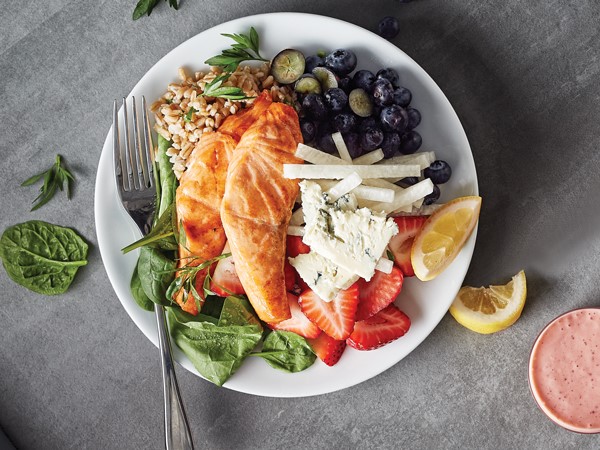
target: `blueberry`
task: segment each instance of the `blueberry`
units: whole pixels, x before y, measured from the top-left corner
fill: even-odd
[[[340,76],[344,76],[348,74],[354,70],[357,64],[357,60],[356,56],[352,51],[344,49],[337,49],[326,56],[324,60],[325,66]]]
[[[389,16],[387,16],[379,21],[378,26],[378,34],[382,37],[386,39],[391,39],[395,38],[398,34],[399,30],[399,23],[397,18]]]
[[[405,107],[409,105],[412,99],[412,95],[411,91],[406,88],[402,87],[397,87],[393,92],[393,103],[403,107]]]
[[[308,56],[305,60],[305,73],[311,73],[312,75],[312,70],[316,67],[322,67],[325,65],[324,58],[317,55],[310,55],[312,56]]]
[[[411,130],[413,129],[420,124],[421,120],[421,115],[420,113],[417,109],[409,107],[406,110],[408,117],[407,130]]]
[[[398,183],[407,187],[410,186],[411,186],[419,182],[419,177],[406,177],[402,179],[401,179]]]
[[[332,88],[325,91],[324,95],[324,99],[326,104],[331,111],[335,112],[339,112],[343,110],[347,106],[348,102],[348,97],[346,93],[342,89],[338,88]]]
[[[388,132],[390,133],[385,133],[383,141],[381,144],[381,148],[384,154],[384,158],[390,158],[397,154],[399,150],[401,142],[401,139],[398,133],[394,132]]]
[[[323,123],[318,132],[316,141],[318,149],[319,149],[327,153],[336,153],[337,149],[331,135],[333,131],[334,132],[328,124]]]
[[[391,105],[383,108],[380,114],[380,119],[384,129],[391,130],[389,131],[403,132],[406,128],[408,121],[408,115],[405,109],[397,105]]]
[[[353,132],[343,134],[343,138],[351,158],[353,159],[358,157],[363,154],[363,150],[360,144],[360,138],[359,134],[354,132]]]
[[[352,87],[352,79],[349,77],[343,77],[338,80],[338,87],[344,91],[347,94],[351,91]]]
[[[436,160],[427,168],[425,168],[423,173],[426,178],[430,178],[434,184],[441,184],[445,183],[450,179],[452,172],[450,165],[446,162],[442,160]]]
[[[373,84],[372,91],[373,100],[375,105],[379,105],[383,106],[392,104],[394,101],[394,90],[392,85],[390,81],[386,79],[381,78],[376,80]]]
[[[433,192],[430,194],[424,197],[423,205],[430,205],[436,202],[440,197],[441,192],[439,186],[435,185],[434,184]]]
[[[360,137],[360,141],[362,149],[367,152],[372,151],[380,147],[382,143],[384,138],[384,134],[382,130],[378,128],[369,128],[362,132]]]
[[[370,128],[375,128],[379,126],[379,125],[378,121],[373,116],[362,119],[362,120],[359,125],[359,132],[363,132]]]
[[[304,143],[308,143],[312,142],[315,138],[317,133],[317,127],[315,123],[311,121],[300,121],[300,127],[303,138]]]
[[[372,88],[373,83],[375,82],[376,78],[374,74],[368,70],[358,70],[354,75],[352,79],[352,83],[353,87],[357,88],[361,88],[368,92],[370,92]]]
[[[324,121],[327,117],[327,108],[321,96],[317,94],[309,94],[302,100],[302,110],[308,117],[318,121]]]
[[[376,75],[376,78],[383,78],[389,80],[392,84],[394,88],[400,87],[399,86],[399,76],[396,70],[395,70],[391,68],[386,68],[379,70]]]
[[[410,154],[414,153],[421,147],[422,141],[420,134],[415,131],[408,131],[402,135],[401,140],[400,152],[404,154]]]
[[[357,126],[358,122],[358,117],[350,112],[342,112],[333,117],[333,125],[336,130],[342,133],[346,133],[351,131]]]

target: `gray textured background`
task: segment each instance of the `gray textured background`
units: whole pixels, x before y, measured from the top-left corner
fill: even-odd
[[[128,318],[111,288],[96,246],[93,212],[94,179],[100,150],[110,125],[110,100],[124,95],[159,58],[187,38],[224,21],[260,12],[297,11],[329,15],[372,29],[383,15],[398,15],[403,30],[394,42],[429,72],[449,98],[464,125],[474,153],[484,201],[476,250],[466,282],[473,285],[502,282],[523,267],[529,277],[529,299],[521,319],[508,331],[485,337],[462,328],[448,315],[420,347],[395,367],[367,382],[340,392],[308,399],[269,399],[219,389],[180,369],[179,377],[198,448],[600,448],[600,436],[576,435],[553,425],[537,408],[527,389],[527,363],[530,347],[541,328],[554,317],[574,307],[600,305],[599,164],[598,142],[600,110],[600,6],[596,0],[565,1],[551,0],[420,0],[404,5],[391,0],[360,1],[273,0],[253,1],[183,0],[179,13],[161,3],[151,17],[132,22],[130,17],[135,0],[49,0],[34,2],[7,0],[0,9],[0,153],[0,230],[16,222],[36,218],[74,227],[91,243],[90,264],[81,271],[68,294],[48,299],[15,286],[0,269],[0,426],[19,448],[162,448],[162,400],[158,352]],[[58,151],[65,156],[79,180],[71,203],[60,197],[36,213],[28,213],[34,188],[17,188],[21,181],[45,167]]]

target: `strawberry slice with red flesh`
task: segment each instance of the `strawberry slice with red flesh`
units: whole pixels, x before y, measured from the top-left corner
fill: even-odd
[[[294,236],[288,235],[286,239],[286,253],[288,257],[294,258],[300,254],[305,254],[310,252],[310,247],[301,240],[303,239],[299,236]]]
[[[398,227],[399,233],[392,237],[388,245],[394,257],[394,263],[402,270],[404,277],[410,277],[415,275],[411,262],[411,248],[416,235],[429,216],[401,216],[393,218]]]
[[[321,330],[303,314],[298,304],[298,298],[291,293],[287,293],[291,313],[292,317],[291,318],[275,324],[267,324],[271,329],[289,331],[297,334],[306,338],[316,338],[321,334]]]
[[[284,266],[284,272],[286,291],[293,292],[296,286],[297,273],[293,266],[286,260]]]
[[[335,365],[341,357],[346,347],[346,340],[336,340],[332,338],[325,333],[321,333],[321,335],[315,339],[308,339],[307,341],[315,353],[323,362],[329,366]]]
[[[370,350],[378,348],[391,342],[401,337],[409,330],[411,322],[408,316],[397,308],[393,303],[373,316],[365,320],[356,323],[353,331],[351,335],[346,341],[349,346],[359,350]]]
[[[299,302],[302,312],[323,331],[332,338],[338,340],[343,340],[349,337],[352,332],[354,326],[356,311],[358,304],[358,285],[356,283],[349,288],[339,292],[335,298],[330,302],[326,302],[311,290],[304,291],[299,298]]]
[[[394,266],[390,274],[386,274],[380,271],[376,270],[374,276],[368,282],[361,278],[358,282],[359,294],[359,302],[356,314],[355,320],[360,321],[364,320],[374,315],[392,303],[398,296],[402,288],[404,278],[401,270]]]
[[[210,285],[210,289],[216,294],[223,297],[226,297],[233,294],[238,295],[244,294],[245,292],[235,269],[235,264],[231,255],[229,257],[221,259],[216,264]],[[228,254],[229,250],[227,244],[223,252]]]

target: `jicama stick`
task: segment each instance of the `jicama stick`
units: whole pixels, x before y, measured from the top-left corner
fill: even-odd
[[[344,160],[311,147],[301,143],[299,143],[297,149],[294,155],[304,160],[313,164],[322,164],[333,165],[348,164]]]
[[[340,155],[340,158],[346,162],[346,163],[353,164],[353,161],[350,155],[346,145],[340,132],[336,132],[331,135],[334,143]]]
[[[285,178],[294,179],[341,179],[355,172],[363,179],[372,178],[390,178],[401,177],[420,176],[421,170],[419,165],[315,165],[283,164],[283,174]]]
[[[427,178],[405,189],[400,193],[396,195],[393,202],[387,203],[382,202],[372,207],[373,210],[382,211],[388,214],[408,206],[409,206],[412,211],[412,203],[428,195],[433,192],[434,186],[430,179]]]
[[[369,165],[374,164],[384,159],[384,154],[381,148],[376,150],[372,151],[354,159],[352,163],[356,165]]]

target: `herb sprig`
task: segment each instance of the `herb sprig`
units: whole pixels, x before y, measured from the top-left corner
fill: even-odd
[[[133,12],[133,20],[136,20],[140,18],[145,15],[151,16],[150,15],[154,7],[158,4],[160,0],[139,0]],[[168,1],[169,5],[176,10],[178,10],[178,0],[164,0]]]
[[[248,97],[241,88],[232,86],[223,86],[223,83],[229,79],[231,73],[225,73],[218,76],[205,86],[202,96],[209,97],[218,97],[233,100],[244,100],[254,98],[252,97]]]
[[[75,179],[69,170],[62,165],[61,155],[56,155],[55,162],[48,170],[33,176],[23,182],[20,186],[30,186],[43,179],[43,185],[40,187],[39,194],[32,203],[34,204],[31,211],[35,211],[52,199],[57,189],[62,191],[66,185],[66,190],[67,198],[71,199],[71,184]]]
[[[208,59],[204,63],[213,66],[221,67],[226,72],[234,72],[240,63],[244,61],[254,60],[263,61],[269,61],[260,55],[259,50],[259,37],[254,27],[251,27],[248,35],[242,34],[221,34],[224,36],[230,38],[236,42],[230,48],[223,50],[221,54]]]

